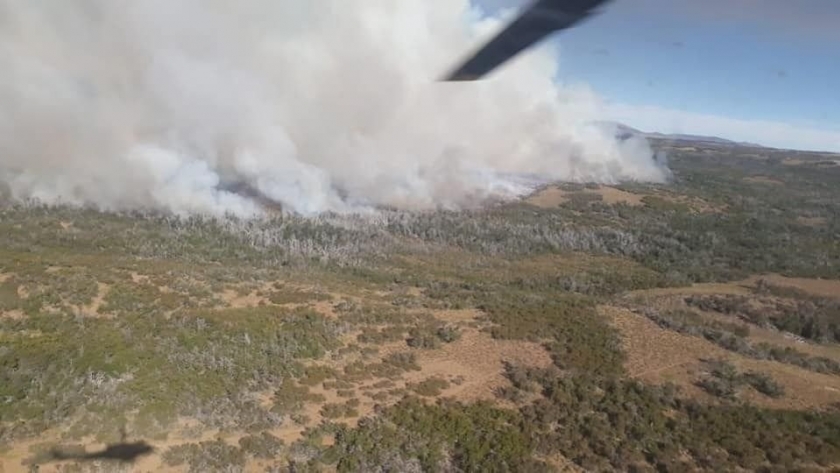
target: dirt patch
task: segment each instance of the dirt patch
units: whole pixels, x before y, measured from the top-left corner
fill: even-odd
[[[797,222],[804,225],[812,227],[820,227],[826,225],[827,219],[823,217],[797,217]]]
[[[736,295],[747,295],[751,294],[750,287],[754,285],[755,280],[749,278],[748,280],[738,281],[730,283],[699,283],[684,287],[658,288],[633,291],[627,293],[627,297],[655,297],[685,295],[709,295],[713,294]]]
[[[6,318],[14,320],[20,320],[26,318],[26,316],[24,312],[20,310],[11,310],[9,311],[4,311],[0,312],[0,318]],[[2,470],[0,470],[0,473],[2,473]]]
[[[724,213],[727,209],[727,205],[715,205],[701,198],[693,196],[689,196],[678,194],[672,194],[664,191],[660,191],[655,194],[656,197],[675,204],[686,205],[692,213]]]
[[[801,165],[806,163],[806,161],[800,159],[792,158],[785,158],[782,162],[783,165],[787,165],[792,166]]]
[[[136,272],[131,272],[130,275],[131,279],[134,284],[140,284],[149,282],[149,276],[140,274]]]
[[[587,188],[580,191],[581,193],[594,194],[600,195],[604,203],[612,205],[621,203],[633,206],[639,206],[644,205],[642,201],[643,196],[607,186],[601,186],[596,189]],[[550,187],[540,191],[526,199],[525,202],[543,208],[555,208],[569,200],[568,196],[574,192],[565,191],[556,187]]]
[[[644,196],[624,191],[611,187],[603,186],[596,190],[591,190],[587,189],[587,192],[599,194],[602,196],[604,202],[608,204],[617,204],[622,203],[633,206],[639,206],[644,205],[642,199]]]
[[[772,178],[765,176],[753,176],[745,178],[744,177],[744,181],[751,183],[773,185],[784,185],[784,182],[777,179]]]
[[[652,383],[670,382],[681,386],[684,395],[707,400],[713,399],[693,384],[705,370],[702,360],[713,358],[725,359],[743,371],[752,370],[768,374],[785,387],[786,393],[782,398],[774,399],[749,391],[745,391],[745,397],[757,404],[769,407],[802,409],[827,406],[840,401],[840,377],[815,373],[795,366],[769,361],[749,359],[725,350],[701,338],[681,334],[661,328],[647,319],[628,310],[614,307],[600,307],[599,311],[611,318],[613,325],[622,333],[622,344],[627,356],[626,367],[630,376]]]
[[[238,309],[239,308],[252,308],[257,307],[268,302],[265,297],[258,296],[256,290],[252,291],[245,295],[240,295],[237,291],[230,289],[225,289],[220,296],[222,301],[230,308]]]
[[[828,358],[840,362],[840,345],[832,344],[828,344],[824,345],[798,339],[787,333],[776,331],[750,325],[749,327],[750,331],[748,338],[751,342],[758,343],[764,342],[784,348],[788,347],[805,353],[811,356]]]
[[[103,314],[99,314],[99,309],[104,302],[104,300],[110,290],[110,286],[106,284],[98,282],[97,284],[98,288],[97,294],[88,305],[80,307],[81,314],[88,317],[103,317]]]
[[[432,312],[435,319],[445,322],[459,324],[473,322],[484,315],[481,311],[474,309],[467,309],[463,310],[443,310]]]
[[[406,382],[417,382],[436,376],[449,380],[460,378],[460,384],[453,383],[444,391],[443,396],[457,398],[465,401],[495,400],[495,389],[509,383],[503,374],[503,361],[530,366],[545,367],[552,365],[551,357],[542,346],[536,343],[512,340],[495,340],[488,334],[473,328],[463,328],[461,337],[457,341],[447,344],[436,350],[419,350],[415,352],[422,371],[406,373],[405,378]]]
[[[538,192],[525,200],[525,202],[538,207],[545,208],[554,208],[568,201],[566,192],[556,187],[551,187]]]
[[[313,309],[325,317],[334,319],[339,316],[335,313],[333,302],[327,301],[320,301],[312,304],[311,305]]]
[[[275,429],[269,430],[268,432],[281,439],[287,444],[291,444],[302,438],[303,434],[306,429],[315,427],[321,423],[324,419],[320,412],[323,405],[330,403],[344,403],[346,399],[339,397],[336,390],[323,389],[323,385],[317,385],[309,389],[310,394],[319,394],[324,396],[325,401],[322,403],[315,403],[309,402],[305,403],[303,408],[300,413],[307,418],[306,424],[298,424],[288,417],[284,421],[283,425]],[[361,403],[356,409],[360,416],[365,416],[373,413],[373,402],[368,402],[364,399],[360,399]],[[353,419],[348,419],[331,419],[337,423],[343,423],[352,426],[357,423],[357,418]]]
[[[797,278],[790,278],[773,274],[768,275],[754,276],[749,281],[754,285],[759,279],[763,279],[772,284],[782,286],[794,287],[815,296],[835,298],[840,298],[840,280],[819,279]]]
[[[423,289],[418,287],[413,287],[413,286],[406,289],[405,292],[408,296],[415,297],[421,297],[423,294]]]
[[[726,351],[702,339],[683,335],[663,329],[645,318],[625,309],[610,307],[600,307],[598,311],[611,319],[612,323],[622,334],[622,346],[627,356],[625,366],[629,375],[652,383],[671,382],[683,386],[687,394],[694,396],[705,397],[700,390],[692,385],[696,372],[701,364],[700,360],[705,357],[719,357],[727,355]]]
[[[563,473],[568,472],[581,473],[587,471],[560,454],[555,454],[545,457],[537,457],[552,466],[555,471]]]

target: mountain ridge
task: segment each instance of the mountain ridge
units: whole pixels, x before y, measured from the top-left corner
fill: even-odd
[[[613,129],[613,132],[617,138],[624,140],[634,136],[642,137],[648,139],[697,142],[726,145],[733,145],[766,148],[766,146],[759,144],[750,142],[738,141],[711,135],[705,135],[676,133],[646,132],[632,127],[620,122],[606,121],[601,121],[596,123],[597,125]]]

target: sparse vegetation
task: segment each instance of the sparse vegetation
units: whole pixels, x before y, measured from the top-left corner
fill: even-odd
[[[331,419],[353,417],[357,417],[359,414],[357,410],[360,402],[357,398],[353,398],[342,404],[332,403],[324,404],[321,410],[321,414],[324,418]]]
[[[415,384],[411,384],[409,388],[420,396],[432,397],[440,395],[443,390],[449,387],[449,381],[436,377],[434,378],[430,378]]]
[[[561,185],[563,201],[543,208],[517,201],[468,211],[402,212],[384,210],[375,216],[280,217],[261,222],[98,211],[5,202],[0,206],[0,440],[10,451],[39,436],[55,436],[68,445],[87,437],[110,442],[124,425],[134,435],[170,444],[158,454],[164,464],[194,471],[240,471],[258,463],[268,471],[317,471],[326,466],[343,471],[552,471],[559,456],[587,470],[654,471],[742,469],[764,471],[826,469],[840,463],[840,413],[836,410],[768,409],[748,401],[783,403],[794,397],[784,377],[713,361],[681,386],[695,384],[718,399],[671,384],[651,385],[628,377],[621,335],[600,311],[604,305],[627,306],[663,328],[710,341],[739,359],[779,361],[787,369],[839,375],[840,359],[830,349],[840,343],[840,300],[759,280],[748,294],[686,293],[668,305],[645,304],[624,296],[628,291],[682,287],[697,282],[727,282],[769,272],[791,277],[840,279],[838,166],[822,167],[810,161],[788,166],[783,152],[744,150],[698,147],[671,152],[675,181],[665,185],[625,184],[609,192],[594,183]],[[471,376],[472,365],[445,377],[429,367],[429,360],[482,342],[527,344],[552,357],[541,365],[499,364],[497,376]],[[824,351],[800,350],[755,333],[784,333]],[[185,419],[191,423],[189,439],[175,434]],[[469,402],[442,398],[451,395],[472,397]],[[494,404],[493,394],[506,401],[505,410]],[[208,440],[210,431],[232,436]]]
[[[190,473],[195,473],[211,471],[241,471],[245,464],[246,456],[242,449],[228,444],[221,440],[199,442],[198,444],[186,444],[172,447],[163,454],[163,461],[170,466],[188,465]]]
[[[664,328],[691,335],[702,337],[728,350],[756,359],[768,359],[794,365],[820,373],[840,374],[840,361],[823,357],[815,357],[790,347],[780,347],[765,343],[752,343],[743,336],[733,332],[739,332],[738,325],[731,332],[727,328],[728,324],[709,323],[696,314],[686,310],[662,311],[651,308],[637,309],[637,311]]]
[[[745,296],[730,296],[717,295],[695,296],[686,298],[686,303],[702,310],[711,311],[743,319],[758,326],[769,327],[796,335],[809,340],[824,343],[840,343],[840,294],[835,298],[812,297],[795,290],[773,286],[760,280],[756,288],[757,294],[777,296],[773,298],[762,298],[756,301]]]
[[[784,388],[767,374],[755,372],[739,373],[733,365],[725,361],[719,360],[708,361],[709,375],[699,380],[697,384],[707,392],[715,396],[730,400],[736,399],[740,388],[746,385],[750,386],[760,393],[773,398],[784,396]]]

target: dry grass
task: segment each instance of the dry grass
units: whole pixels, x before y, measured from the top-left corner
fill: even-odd
[[[526,199],[526,202],[532,205],[543,208],[554,208],[567,202],[566,192],[556,187],[551,187],[541,191]]]
[[[815,296],[826,297],[840,297],[840,281],[836,280],[797,278],[790,278],[774,274],[752,276],[744,280],[727,283],[707,283],[695,284],[686,287],[660,288],[628,292],[627,296],[634,297],[645,296],[656,297],[676,295],[709,295],[713,294],[732,295],[751,295],[751,289],[762,279],[774,285],[792,287],[798,289]]]
[[[711,397],[703,392],[693,384],[704,370],[702,360],[713,358],[725,359],[743,371],[753,370],[768,374],[785,387],[786,395],[776,400],[750,391],[746,393],[747,398],[756,404],[776,408],[791,408],[798,409],[829,406],[840,401],[840,377],[812,372],[797,367],[776,362],[750,359],[725,350],[703,339],[681,334],[661,328],[651,321],[627,310],[611,307],[600,307],[600,311],[611,318],[613,325],[621,332],[623,347],[627,354],[626,368],[631,376],[653,383],[671,382],[681,386],[686,396],[712,401]]]
[[[751,183],[757,184],[778,185],[784,185],[784,182],[777,179],[772,178],[765,176],[752,176],[750,177],[744,178],[744,181]]]
[[[162,454],[171,447],[193,442],[209,441],[221,436],[216,430],[189,429],[199,424],[189,419],[183,419],[178,422],[178,428],[174,432],[183,432],[170,435],[164,440],[156,440],[152,442],[154,450],[147,455],[139,456],[134,463],[121,469],[118,463],[105,462],[102,470],[90,470],[94,471],[126,471],[142,473],[154,473],[159,472],[170,473],[183,472],[187,471],[187,467],[173,467],[165,464],[162,459]],[[29,473],[33,471],[40,473],[62,473],[68,471],[77,471],[72,469],[74,465],[85,465],[71,461],[60,461],[39,463],[37,470],[31,470],[25,462],[33,457],[33,450],[42,444],[65,445],[59,431],[50,431],[41,435],[38,439],[15,443],[13,448],[0,454],[0,473]],[[108,445],[104,443],[98,442],[92,438],[81,438],[71,443],[85,446],[85,451],[90,452],[102,451]],[[141,439],[129,438],[125,441],[133,442]],[[190,432],[201,431],[199,435],[190,434]],[[235,441],[230,444],[235,445]]]
[[[88,305],[80,307],[80,314],[87,317],[103,317],[104,315],[99,313],[99,309],[102,305],[107,295],[111,288],[110,285],[99,282],[97,284],[98,290],[96,295]]]
[[[758,343],[764,342],[785,348],[788,347],[805,353],[811,356],[828,358],[840,362],[840,345],[832,344],[819,344],[807,341],[798,340],[786,335],[781,332],[762,328],[751,325],[748,339],[753,342]],[[705,316],[710,318],[711,314],[703,313],[704,317]],[[716,317],[720,320],[724,320],[724,317]]]
[[[607,186],[601,186],[597,189],[585,189],[581,191],[582,193],[595,194],[600,195],[604,203],[612,205],[622,203],[633,206],[640,206],[645,204],[642,201],[643,195],[635,194],[611,187]],[[536,193],[525,200],[528,203],[543,208],[554,208],[568,201],[569,192],[556,187],[550,187]]]
[[[433,313],[435,319],[448,323],[461,324],[472,322],[477,320],[482,316],[482,312],[474,309],[465,309],[463,310],[440,310]]]
[[[639,206],[644,205],[642,201],[643,196],[624,191],[612,187],[602,186],[596,190],[586,190],[592,193],[599,194],[602,196],[604,202],[608,204],[615,204],[622,203],[633,206]]]
[[[549,367],[552,363],[549,353],[538,343],[515,340],[495,340],[487,333],[471,327],[463,327],[461,331],[461,337],[454,342],[442,345],[439,349],[414,351],[421,370],[405,373],[397,384],[403,386],[408,383],[416,383],[431,377],[439,377],[453,382],[443,392],[441,397],[450,397],[464,401],[487,400],[496,400],[495,390],[510,383],[504,375],[504,362],[536,367]],[[406,344],[403,341],[379,345],[380,354],[385,355],[406,351]],[[443,311],[464,319],[471,311]]]
[[[268,302],[265,297],[258,296],[256,290],[252,291],[245,295],[240,295],[237,291],[230,289],[226,289],[221,295],[221,299],[229,308],[252,308]]]
[[[20,320],[25,318],[26,316],[24,312],[20,310],[13,310],[9,311],[0,311],[0,317],[5,318],[16,320]],[[2,473],[1,469],[0,473]]]
[[[749,279],[750,284],[755,284],[759,279],[763,279],[774,285],[792,287],[798,289],[815,296],[836,298],[840,298],[840,280],[813,279],[801,278],[790,278],[774,274],[755,276]]]
[[[464,328],[459,340],[443,346],[439,349],[418,353],[418,362],[422,371],[408,373],[404,378],[409,382],[417,382],[432,376],[437,376],[447,379],[462,378],[460,385],[454,383],[444,391],[444,396],[466,401],[485,399],[494,401],[496,388],[507,385],[508,381],[503,374],[503,362],[508,361],[517,364],[539,367],[551,366],[552,361],[547,351],[539,344],[530,342],[511,340],[495,340],[489,334],[470,328]]]
[[[807,226],[816,227],[820,227],[826,225],[828,219],[821,217],[797,217],[797,222]]]
[[[654,195],[659,198],[672,203],[686,205],[691,213],[724,213],[727,209],[727,205],[715,205],[701,198],[694,196],[690,196],[679,194],[674,194],[667,191],[657,190]]]
[[[747,279],[749,280],[738,281],[730,283],[699,283],[684,287],[657,288],[651,289],[632,291],[627,293],[626,297],[639,298],[656,298],[670,296],[699,295],[724,294],[727,295],[751,295],[750,288],[758,279]]]
[[[560,454],[554,454],[547,457],[541,457],[539,458],[547,463],[556,471],[562,473],[570,472],[577,473],[585,472],[586,470],[577,465],[562,455]]]

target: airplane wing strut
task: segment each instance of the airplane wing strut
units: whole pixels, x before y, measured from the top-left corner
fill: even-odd
[[[447,75],[444,81],[470,81],[480,79],[521,52],[541,41],[554,32],[568,28],[593,15],[596,7],[608,0],[536,0],[519,14],[517,18],[452,72]]]

